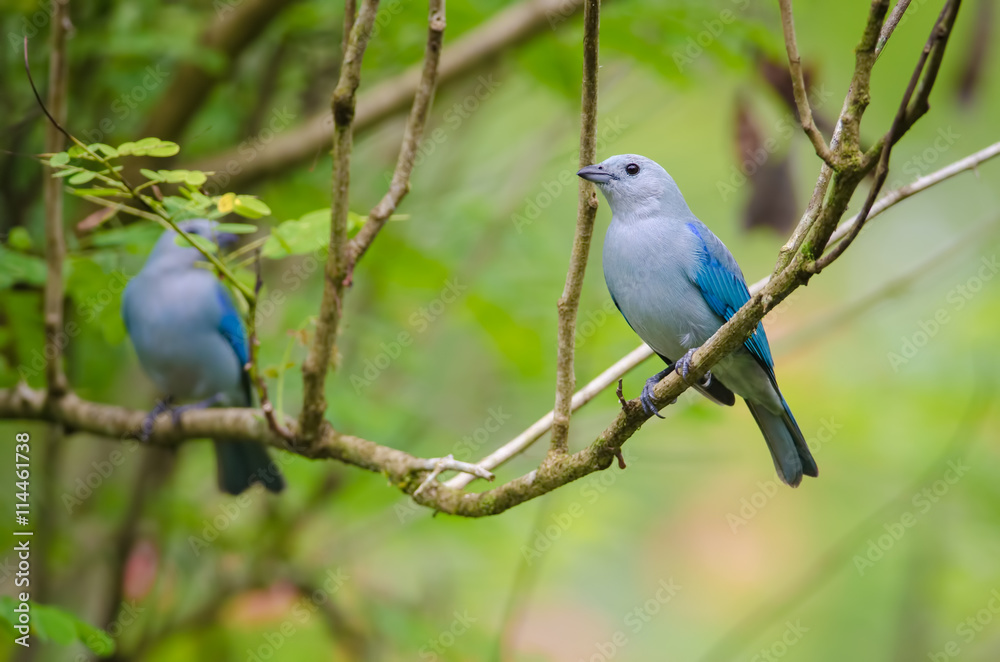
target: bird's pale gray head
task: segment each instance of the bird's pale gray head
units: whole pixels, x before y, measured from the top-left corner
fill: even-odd
[[[643,156],[632,154],[612,156],[598,164],[587,166],[579,170],[577,174],[582,178],[595,183],[607,199],[614,214],[654,212],[663,207],[665,203],[673,203],[673,198],[679,198],[682,205],[683,200],[677,187],[670,175],[656,162]]]
[[[149,260],[176,268],[190,267],[200,260],[204,259],[201,253],[195,248],[183,240],[178,241],[178,234],[172,230],[166,230],[157,242],[150,256]],[[223,249],[232,247],[238,238],[235,234],[224,233],[217,230],[218,225],[216,221],[205,219],[192,219],[177,223],[179,227],[188,234],[203,237]]]

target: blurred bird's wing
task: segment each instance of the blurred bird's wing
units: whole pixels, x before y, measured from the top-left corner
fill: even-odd
[[[251,401],[251,393],[249,375],[244,368],[249,361],[249,346],[245,328],[241,318],[233,303],[228,291],[221,283],[216,282],[214,285],[217,302],[222,312],[217,328],[219,332],[226,340],[240,361],[242,386],[247,402],[244,404],[249,405]]]

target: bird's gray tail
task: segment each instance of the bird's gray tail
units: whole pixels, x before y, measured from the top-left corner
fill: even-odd
[[[285,480],[263,445],[253,442],[214,442],[217,457],[219,489],[236,496],[249,488],[252,483],[259,482],[269,491],[277,493],[285,488]]]
[[[802,480],[803,475],[814,477],[818,476],[818,467],[796,422],[779,391],[784,411],[780,414],[773,413],[760,404],[746,399],[747,405],[755,419],[765,439],[772,456],[777,473],[783,482],[796,488]]]

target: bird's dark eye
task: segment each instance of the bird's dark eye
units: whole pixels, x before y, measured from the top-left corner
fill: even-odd
[[[638,174],[641,168],[635,163],[629,163],[625,168],[626,173],[631,176],[634,176]]]

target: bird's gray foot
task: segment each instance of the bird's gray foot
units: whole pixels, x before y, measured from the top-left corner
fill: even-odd
[[[687,351],[675,364],[675,368],[679,375],[686,381],[690,368],[690,364],[697,347]],[[706,388],[711,384],[712,378],[711,372],[708,372],[699,380],[698,385]]]
[[[148,442],[153,430],[156,418],[163,413],[171,410],[171,396],[167,396],[156,403],[154,407],[143,420],[140,428],[138,437],[141,442]]]
[[[659,412],[653,401],[653,390],[656,385],[673,370],[673,365],[668,367],[646,380],[640,398],[643,407],[646,413],[652,416],[654,415],[660,418],[665,418]],[[666,404],[673,404],[676,399]]]
[[[198,402],[173,408],[170,409],[173,425],[179,428],[181,424],[181,415],[187,411],[198,410],[212,407],[217,405],[226,403],[229,399],[221,392],[210,397]]]

